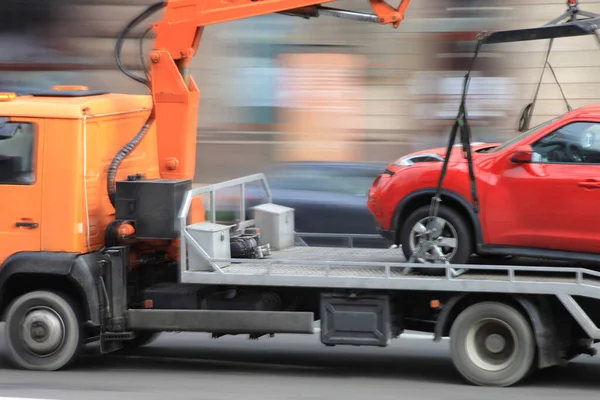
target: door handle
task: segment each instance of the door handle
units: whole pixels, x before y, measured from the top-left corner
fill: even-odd
[[[578,184],[579,187],[587,188],[591,189],[600,188],[600,181],[599,181],[592,179],[588,179],[588,180],[580,182]]]
[[[16,227],[36,228],[38,227],[38,223],[32,222],[16,222]]]

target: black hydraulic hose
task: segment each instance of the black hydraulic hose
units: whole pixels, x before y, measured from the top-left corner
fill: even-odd
[[[113,159],[109,167],[107,175],[107,190],[110,201],[113,207],[115,207],[116,181],[116,176],[118,168],[123,160],[136,148],[143,138],[154,120],[154,110],[152,110],[150,115],[136,136],[121,149]]]
[[[108,169],[107,176],[107,191],[109,199],[113,207],[115,207],[116,183],[116,177],[118,169],[121,163],[137,146],[141,141],[145,135],[155,118],[154,108],[152,109],[148,118],[136,136],[123,147],[119,151],[113,159]],[[133,79],[148,86],[150,81],[146,78],[140,77],[130,72],[121,62],[121,52],[125,37],[133,28],[159,10],[166,6],[166,1],[161,1],[150,6],[143,11],[135,18],[126,25],[119,35],[115,48],[115,57],[118,67],[124,74]]]
[[[147,82],[149,82],[149,68],[148,68],[144,59],[144,55],[143,48],[144,40],[148,34],[152,30],[152,26],[146,29],[146,30],[140,38],[138,43],[139,47],[139,52],[141,64],[143,70],[146,77]]]
[[[135,18],[128,23],[118,36],[114,53],[118,68],[126,75],[137,82],[147,85],[149,84],[147,79],[134,74],[127,69],[122,63],[121,58],[121,53],[125,37],[133,28],[159,10],[165,7],[167,3],[166,1],[161,1],[151,5],[143,11]]]

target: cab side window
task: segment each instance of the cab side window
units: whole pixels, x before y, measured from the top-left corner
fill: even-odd
[[[34,165],[33,159],[34,155],[34,142],[35,128],[34,124],[30,123],[11,121],[0,118],[0,185],[30,185],[35,182]]]

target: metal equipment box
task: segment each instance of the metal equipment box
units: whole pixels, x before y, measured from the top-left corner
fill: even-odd
[[[230,226],[215,224],[208,222],[201,222],[187,226],[187,231],[207,255],[205,256],[194,247],[191,242],[188,248],[189,266],[189,271],[214,271],[213,266],[208,258],[219,258],[226,259],[231,258],[230,235]],[[219,268],[229,265],[229,262],[215,262]]]
[[[116,182],[115,205],[115,219],[119,221],[130,221],[135,229],[135,237],[141,239],[175,239],[179,237],[178,213],[182,204],[185,193],[191,189],[191,180],[145,179],[134,177]]]
[[[144,300],[152,302],[152,308],[157,309],[172,309],[176,310],[191,309],[200,309],[200,301],[203,295],[211,290],[210,286],[195,284],[183,284],[175,282],[164,282],[145,288],[142,292],[142,296]]]
[[[293,246],[295,243],[294,209],[270,203],[265,203],[253,208],[255,225],[260,230],[261,240],[262,243],[269,243],[272,250],[281,250]]]
[[[323,293],[321,297],[320,313],[321,317],[321,340],[324,345],[358,345],[387,346],[391,340],[390,311],[390,304],[389,297],[385,295],[364,296],[357,298],[353,298],[340,294],[333,294]]]

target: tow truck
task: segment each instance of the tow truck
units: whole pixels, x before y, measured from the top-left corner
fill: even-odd
[[[83,87],[58,87],[25,95],[0,94],[0,244],[0,310],[5,326],[6,351],[15,368],[50,372],[71,366],[86,343],[98,343],[101,355],[145,345],[162,331],[206,332],[217,338],[224,335],[247,335],[253,339],[276,334],[315,334],[315,322],[320,322],[320,341],[327,346],[356,345],[384,347],[408,329],[434,333],[434,341],[449,336],[452,361],[466,381],[485,386],[515,385],[535,370],[563,364],[581,354],[593,354],[592,344],[600,339],[599,317],[600,272],[581,268],[473,265],[444,265],[445,276],[432,276],[422,272],[437,265],[402,262],[400,249],[325,248],[297,245],[293,210],[272,203],[266,177],[256,174],[193,189],[198,89],[188,69],[205,26],[273,12],[309,18],[325,14],[398,27],[410,0],[403,0],[396,9],[381,0],[371,0],[374,15],[321,6],[313,0],[237,0],[226,2],[211,0],[170,0],[151,5],[125,27],[115,47],[116,64],[126,75],[149,87],[150,96],[103,93]],[[129,72],[119,60],[126,34],[157,11],[165,11],[161,21],[153,25],[155,38],[145,78]],[[520,32],[530,39],[594,33],[598,16],[565,23],[559,33],[554,26],[492,34],[512,38]],[[229,223],[216,220],[217,191],[232,188],[240,190],[240,219]],[[245,219],[245,189],[252,184],[261,184],[267,200],[253,208],[251,218]]]

